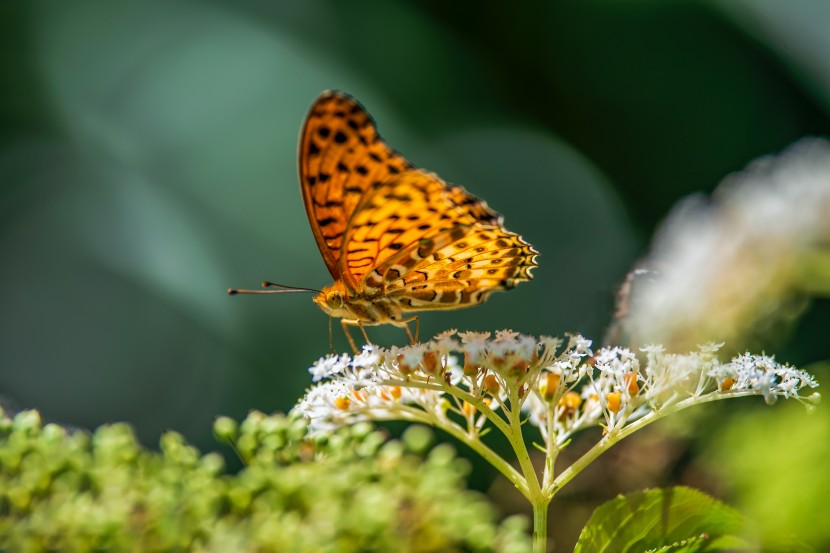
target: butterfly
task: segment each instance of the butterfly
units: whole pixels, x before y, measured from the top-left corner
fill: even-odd
[[[382,141],[373,118],[352,96],[339,91],[325,91],[314,102],[303,125],[299,146],[299,177],[305,207],[315,240],[334,282],[321,290],[288,287],[264,281],[263,285],[277,290],[228,290],[232,293],[318,292],[313,301],[331,318],[338,317],[354,352],[358,351],[347,327],[358,326],[369,343],[364,326],[390,324],[405,328],[411,343],[417,342],[418,318],[410,313],[425,310],[449,310],[483,303],[492,292],[512,288],[518,283],[531,279],[538,252],[518,235],[503,228],[502,217],[460,186],[449,184],[433,173],[419,169]],[[407,323],[415,321],[414,337]]]

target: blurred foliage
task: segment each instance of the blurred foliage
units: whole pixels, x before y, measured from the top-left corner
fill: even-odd
[[[830,529],[825,523],[828,513],[827,494],[830,489],[830,473],[827,469],[827,460],[830,455],[830,420],[824,407],[821,416],[805,417],[803,410],[794,404],[774,410],[760,410],[750,413],[720,429],[703,451],[699,462],[707,472],[717,478],[724,490],[734,497],[744,513],[762,523],[758,529],[766,540],[780,540],[796,537],[812,545],[816,551],[830,551]]]
[[[600,337],[611,315],[614,293],[663,215],[685,194],[712,190],[724,176],[809,134],[830,135],[829,4],[823,0],[671,0],[572,0],[468,3],[307,0],[303,2],[228,1],[62,2],[38,0],[0,4],[0,291],[0,395],[19,407],[37,407],[47,419],[88,428],[113,420],[129,420],[143,443],[153,444],[164,429],[175,428],[204,450],[211,441],[208,425],[218,412],[239,418],[250,409],[286,410],[310,382],[304,368],[328,349],[327,321],[307,297],[227,298],[226,288],[255,286],[262,279],[315,288],[330,283],[301,206],[294,159],[299,126],[311,101],[325,88],[342,89],[358,97],[375,116],[384,137],[411,160],[482,197],[543,254],[535,280],[474,309],[423,315],[422,336],[451,327],[483,331],[506,327],[532,334],[560,334],[569,330]],[[816,301],[797,326],[768,345],[767,351],[797,365],[828,358],[829,301]],[[627,463],[645,463],[656,484],[677,477],[705,489],[718,488],[671,435],[640,451],[640,441],[627,450]],[[584,515],[581,521],[559,525],[559,543],[573,543],[592,506],[633,483],[599,467],[602,475],[554,508]],[[745,411],[731,406],[701,416],[723,428]],[[387,346],[405,339],[396,329],[370,329],[371,336]],[[485,486],[490,474],[479,471],[474,480]],[[336,346],[345,349],[345,340],[335,332]]]
[[[529,539],[524,532],[524,521],[514,518],[496,526],[492,509],[480,494],[464,490],[463,481],[467,465],[446,446],[439,446],[424,454],[430,439],[426,428],[411,428],[401,441],[387,442],[382,433],[362,424],[318,440],[308,439],[303,421],[252,412],[237,429],[233,419],[217,419],[216,435],[235,444],[247,467],[234,476],[223,474],[223,458],[214,452],[203,456],[174,431],[162,436],[160,454],[143,451],[127,424],[101,426],[92,436],[84,432],[69,433],[55,424],[42,425],[37,411],[23,411],[12,420],[0,413],[0,547],[4,551],[241,551],[274,552],[330,551],[334,552],[385,551],[432,552],[471,551],[529,552]]]

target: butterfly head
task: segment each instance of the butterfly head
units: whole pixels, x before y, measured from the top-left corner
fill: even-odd
[[[342,282],[339,281],[331,286],[323,288],[321,292],[312,300],[326,313],[333,317],[348,318],[354,317],[348,308],[347,303],[347,293]]]

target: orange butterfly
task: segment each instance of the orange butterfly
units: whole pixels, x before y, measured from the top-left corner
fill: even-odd
[[[310,109],[301,134],[299,152],[299,175],[307,215],[321,254],[335,282],[321,291],[304,288],[291,288],[266,282],[262,286],[282,288],[278,290],[229,290],[229,293],[317,292],[314,302],[328,315],[339,318],[352,348],[358,352],[347,326],[358,326],[368,342],[364,326],[390,323],[405,328],[412,343],[418,338],[417,316],[406,316],[418,310],[453,309],[481,303],[494,291],[508,289],[531,278],[538,252],[519,236],[502,227],[502,217],[461,187],[446,183],[436,175],[416,168],[381,139],[371,116],[354,98],[341,92],[323,92]],[[416,321],[415,337],[408,328],[409,321]]]

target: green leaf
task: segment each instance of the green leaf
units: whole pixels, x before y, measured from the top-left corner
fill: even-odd
[[[602,505],[596,509],[583,530],[575,548],[575,553],[647,552],[652,553],[696,553],[722,551],[737,551],[749,548],[750,544],[742,536],[746,526],[746,519],[738,511],[699,491],[683,487],[651,489],[620,496]]]

